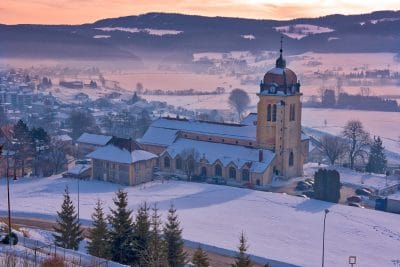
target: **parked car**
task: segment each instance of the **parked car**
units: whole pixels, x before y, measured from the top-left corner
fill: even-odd
[[[312,187],[313,186],[308,183],[304,181],[299,181],[297,184],[296,188],[295,189],[295,190],[302,191],[306,191],[311,189]]]
[[[310,178],[306,178],[308,179],[305,179],[305,183],[306,182],[312,185],[314,184],[314,179]]]
[[[357,189],[356,188],[355,193],[358,195],[365,196],[369,196],[367,197],[371,196],[371,192],[370,191],[365,189],[359,189],[361,188]]]
[[[348,202],[348,205],[353,207],[364,208],[361,204],[357,203],[350,202],[349,204]]]
[[[348,197],[347,200],[349,203],[360,203],[362,202],[362,198],[359,196],[350,196],[352,197]]]
[[[309,197],[303,194],[299,194],[295,195],[295,196],[307,199],[309,199]]]
[[[315,194],[314,191],[308,190],[310,191],[304,191],[302,194],[310,198],[314,198]]]

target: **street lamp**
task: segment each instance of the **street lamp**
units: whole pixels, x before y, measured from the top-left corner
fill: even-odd
[[[11,218],[11,214],[10,199],[9,180],[9,160],[10,152],[8,149],[5,155],[6,159],[6,173],[7,191],[8,209],[8,234],[9,238],[8,238],[10,246],[12,246],[12,241],[13,243],[12,237]],[[11,156],[13,153],[14,152],[11,152]]]
[[[324,267],[324,257],[325,241],[325,228],[326,220],[326,216],[329,212],[328,208],[327,210],[326,208],[324,211],[324,217],[323,232],[323,241],[322,256],[322,267]]]

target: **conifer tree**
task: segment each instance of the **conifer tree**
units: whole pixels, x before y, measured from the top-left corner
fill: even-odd
[[[249,255],[246,254],[246,252],[248,248],[247,241],[245,237],[243,231],[240,238],[240,245],[238,246],[238,250],[239,250],[236,256],[235,257],[235,263],[230,266],[234,267],[249,267],[253,265],[250,259]]]
[[[374,141],[371,146],[370,149],[368,164],[367,163],[366,170],[367,172],[380,173],[384,173],[386,166],[387,162],[386,157],[384,153],[384,149],[385,149],[383,146],[382,141],[379,136],[376,139],[374,136]]]
[[[164,234],[164,239],[166,243],[166,252],[168,259],[169,267],[179,267],[184,266],[186,260],[187,254],[184,252],[183,247],[184,243],[182,237],[182,230],[180,227],[180,223],[176,214],[176,210],[172,204],[168,214],[167,222],[165,225],[163,230]]]
[[[207,253],[199,246],[194,253],[192,259],[192,263],[193,263],[195,267],[207,267],[209,266],[209,262]]]
[[[83,239],[81,226],[77,219],[77,213],[75,212],[75,208],[70,198],[68,187],[65,187],[64,200],[61,207],[61,211],[57,213],[57,223],[53,230],[57,233],[53,234],[55,241],[55,245],[65,248],[70,249],[76,250],[79,248],[79,244]]]
[[[157,204],[154,204],[150,221],[151,228],[150,229],[150,237],[148,250],[144,252],[144,258],[146,262],[143,266],[150,267],[163,267],[168,266],[168,261],[167,257],[165,253],[165,243],[162,239],[161,232],[161,223],[160,216],[158,212]]]
[[[110,254],[108,238],[108,231],[106,219],[103,210],[102,204],[100,200],[98,200],[95,207],[94,212],[91,217],[93,221],[92,226],[93,226],[88,232],[88,237],[90,240],[88,243],[87,249],[88,253],[94,256],[107,259],[110,258]]]
[[[134,241],[134,232],[132,220],[131,215],[132,211],[127,208],[128,203],[127,200],[127,193],[121,189],[116,192],[116,196],[113,201],[116,207],[115,209],[111,209],[111,214],[109,217],[109,223],[111,227],[109,235],[111,258],[114,261],[125,264],[131,264],[134,262],[135,252],[133,241]]]
[[[136,253],[135,260],[140,266],[144,265],[146,261],[143,257],[145,256],[145,251],[148,251],[149,247],[150,237],[150,222],[149,207],[145,201],[139,208],[137,212],[135,221],[134,226],[134,241],[135,249]]]

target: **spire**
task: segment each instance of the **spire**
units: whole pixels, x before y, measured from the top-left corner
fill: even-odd
[[[281,36],[280,45],[280,55],[278,59],[276,61],[276,68],[280,68],[284,69],[286,66],[286,61],[284,60],[282,55],[283,51],[282,46],[283,48],[283,36]]]

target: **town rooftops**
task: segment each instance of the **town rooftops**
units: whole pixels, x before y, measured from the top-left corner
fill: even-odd
[[[83,133],[77,140],[78,143],[82,143],[94,145],[103,146],[107,144],[112,138],[112,136],[101,135],[95,134]]]
[[[178,155],[181,155],[184,150],[194,150],[197,155],[198,152],[198,160],[205,159],[211,164],[218,161],[225,167],[232,163],[238,168],[242,168],[246,164],[249,166],[251,171],[259,173],[263,173],[271,163],[275,156],[275,155],[271,150],[253,148],[249,147],[226,144],[203,141],[191,140],[192,139],[179,138],[162,153],[162,155],[167,153],[174,158]],[[260,162],[260,153],[262,153],[262,159]]]

